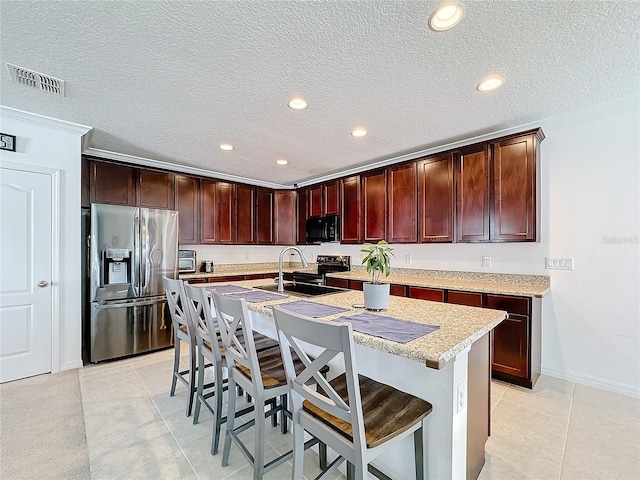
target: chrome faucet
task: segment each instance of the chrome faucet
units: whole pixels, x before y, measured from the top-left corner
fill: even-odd
[[[283,258],[285,253],[289,250],[295,251],[299,254],[303,268],[307,268],[309,266],[300,249],[294,246],[286,247],[280,252],[279,259],[279,265],[278,288],[278,292],[284,292],[283,279]]]

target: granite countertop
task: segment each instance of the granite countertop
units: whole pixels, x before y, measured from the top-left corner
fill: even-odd
[[[354,341],[358,344],[423,363],[428,367],[438,369],[443,368],[446,362],[452,360],[455,356],[491,330],[507,317],[507,313],[497,310],[463,306],[399,297],[391,296],[388,309],[383,312],[369,312],[416,322],[441,326],[438,330],[410,342],[402,344],[354,331]],[[361,308],[351,308],[355,304],[362,304],[364,294],[360,291],[346,291],[341,293],[312,297],[289,296],[285,298],[267,302],[251,303],[247,302],[248,309],[269,316],[274,316],[270,306],[302,300],[340,307],[349,308],[347,312],[320,318],[328,321],[347,315],[356,315],[367,311]],[[263,280],[248,280],[229,283],[246,287],[253,287],[272,284]]]
[[[382,277],[382,281],[388,283],[474,292],[535,297],[541,298],[550,291],[550,277],[541,275],[527,275],[431,270],[394,268],[390,277]],[[186,280],[196,278],[211,278],[235,275],[262,274],[278,273],[278,262],[272,263],[236,264],[214,265],[214,273],[204,273],[182,274],[178,277]],[[368,281],[370,276],[363,267],[354,265],[349,272],[334,273],[328,274],[329,277],[355,280]],[[284,272],[302,271],[317,272],[316,264],[312,264],[306,269],[302,268],[301,263],[289,262],[285,263]]]
[[[472,272],[456,272],[408,269],[396,269],[387,277],[381,277],[381,281],[388,283],[474,292],[537,297],[542,297],[550,290],[550,277],[537,275],[491,274]],[[371,276],[363,268],[345,272],[328,274],[329,277],[366,281],[370,281]]]

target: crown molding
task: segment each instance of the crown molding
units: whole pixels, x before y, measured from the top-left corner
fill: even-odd
[[[67,133],[83,137],[87,136],[90,137],[90,133],[93,131],[93,127],[82,125],[53,118],[0,105],[0,117],[9,119],[21,122]],[[88,141],[86,138],[82,142]]]
[[[111,151],[93,148],[88,148],[83,150],[83,154],[142,166],[155,168],[193,175],[230,181],[236,183],[241,183],[273,189],[292,189],[294,185],[285,185],[257,180],[250,178],[227,174],[217,172],[200,168],[186,166],[165,161],[161,161],[147,158],[129,155]]]

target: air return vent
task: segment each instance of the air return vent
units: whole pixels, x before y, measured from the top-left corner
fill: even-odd
[[[6,63],[12,80],[19,84],[36,88],[45,92],[60,96],[65,96],[65,81],[46,75],[27,69],[12,64]]]

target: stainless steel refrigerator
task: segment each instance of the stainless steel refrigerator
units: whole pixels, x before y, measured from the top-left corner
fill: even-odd
[[[171,320],[167,307],[162,277],[178,278],[178,212],[173,211],[101,204],[92,204],[90,217],[91,227],[89,252],[90,276],[89,288],[90,308],[90,321],[88,336],[90,361],[95,362],[161,349],[173,344]]]

